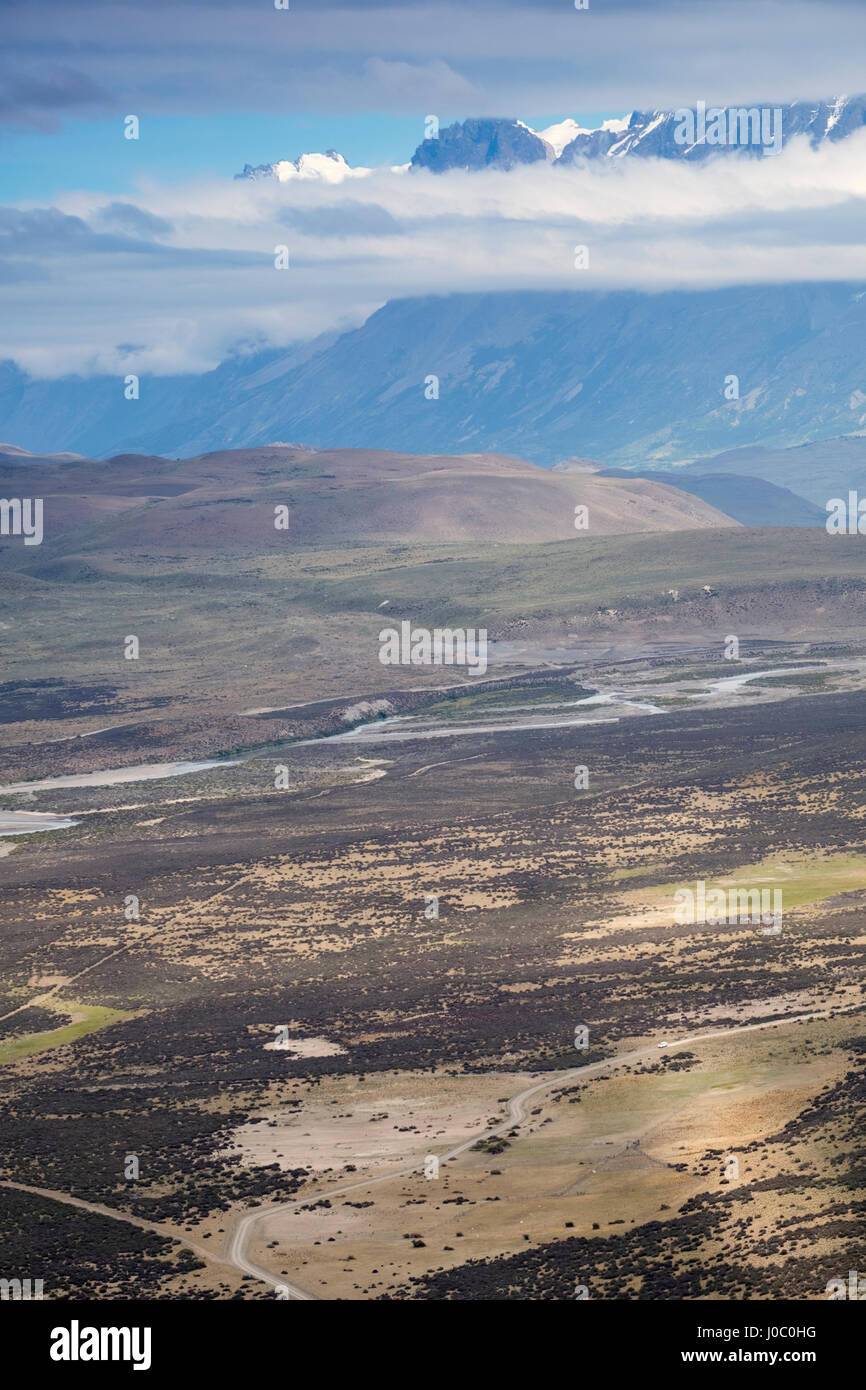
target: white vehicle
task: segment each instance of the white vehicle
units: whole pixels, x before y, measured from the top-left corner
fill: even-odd
[[[668,1046],[669,1045],[667,1041],[662,1041],[657,1044],[658,1048],[664,1048]]]

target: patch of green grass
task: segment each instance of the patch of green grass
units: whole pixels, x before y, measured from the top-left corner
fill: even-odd
[[[642,866],[627,868],[619,868],[612,871],[611,877],[613,881],[617,882],[647,875],[665,867],[663,864],[656,864],[650,863]]]
[[[720,655],[716,662],[703,663],[692,666],[685,663],[668,674],[661,676],[651,675],[647,680],[653,684],[676,683],[686,681],[713,680],[730,675],[746,674],[753,669],[757,671],[770,660],[777,666],[787,666],[794,675],[800,667],[814,666],[817,662],[799,660],[789,664],[784,653],[773,652],[747,661],[730,662]],[[790,677],[784,676],[771,679],[790,683]],[[820,673],[815,673],[813,678],[817,680],[824,679]],[[804,684],[809,677],[804,676],[801,679]],[[769,680],[760,684],[772,683]]]
[[[866,889],[866,854],[842,854],[804,858],[776,856],[754,864],[740,867],[730,875],[706,879],[706,890],[708,894],[714,889],[721,888],[726,891],[732,887],[759,889],[764,887],[781,889],[783,910],[809,905],[840,894]],[[691,885],[680,882],[647,889],[647,895],[654,901],[672,900],[676,889]]]
[[[836,684],[836,676],[818,673],[798,675],[796,669],[792,669],[791,675],[769,677],[755,681],[753,685],[763,687],[792,686],[816,691],[830,689]]]
[[[533,545],[500,545],[494,549],[443,547],[441,559],[408,550],[383,571],[328,578],[324,573],[313,582],[298,569],[292,576],[309,608],[338,612],[375,612],[387,598],[390,612],[428,626],[447,624],[473,626],[513,617],[567,615],[612,607],[635,615],[662,606],[673,611],[676,607],[667,594],[672,585],[680,590],[680,602],[704,599],[704,585],[726,596],[769,586],[788,590],[792,599],[807,587],[832,596],[852,585],[866,587],[866,556],[855,538],[831,537],[822,529],[742,528],[592,537]]]
[[[652,685],[702,680],[717,679],[726,674],[730,671],[731,663],[726,661],[720,654],[719,660],[714,663],[710,663],[693,666],[684,665],[668,674],[661,676],[651,673],[647,678],[647,683]]]
[[[132,1016],[129,1012],[104,1007],[64,1003],[63,1012],[84,1013],[85,1017],[80,1020],[50,1031],[32,1033],[10,1039],[0,1044],[0,1064],[11,1062],[21,1057],[35,1054],[74,1042],[86,1035]]]
[[[494,691],[463,694],[448,696],[422,708],[417,712],[425,717],[432,716],[442,720],[455,719],[515,707],[525,707],[548,704],[572,703],[593,695],[595,691],[569,681],[557,681],[535,686],[523,686]]]

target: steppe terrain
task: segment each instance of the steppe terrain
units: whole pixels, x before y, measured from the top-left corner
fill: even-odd
[[[187,461],[129,464],[161,487],[95,515],[82,462],[62,531],[27,551],[4,540],[0,780],[0,1219],[11,1265],[42,1275],[48,1297],[504,1299],[826,1297],[826,1282],[863,1266],[866,859],[866,570],[858,537],[719,524],[627,534],[569,532],[576,492],[565,497],[565,532],[534,534],[541,511],[524,510],[531,534],[455,533],[426,470],[392,477],[401,517],[373,536],[385,512],[311,451],[278,451],[274,467],[296,471],[296,495],[266,481],[261,506],[229,454],[211,456],[215,496],[187,490]],[[487,627],[488,671],[380,665],[378,630],[409,618],[415,625]],[[783,922],[679,920],[676,893],[696,886],[781,890]],[[495,483],[517,528],[527,464],[471,462],[484,518]],[[290,503],[293,527],[276,533],[267,509]],[[322,542],[331,515],[345,517],[346,536]],[[139,636],[139,658],[123,658],[127,634]]]

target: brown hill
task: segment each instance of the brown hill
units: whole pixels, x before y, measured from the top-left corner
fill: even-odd
[[[292,545],[338,546],[386,540],[422,543],[483,542],[545,542],[575,536],[575,506],[587,506],[590,535],[667,531],[738,525],[730,517],[680,489],[648,479],[605,478],[587,469],[556,473],[504,455],[418,456],[372,450],[309,450],[282,445],[253,449],[220,451],[181,461],[128,454],[106,461],[0,457],[0,495],[43,497],[45,538],[64,536],[63,552],[126,548],[176,552],[205,549],[245,552],[286,546],[286,534],[274,528],[274,507],[289,505]],[[11,539],[3,546],[8,565]]]

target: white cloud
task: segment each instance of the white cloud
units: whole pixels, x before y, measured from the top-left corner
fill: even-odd
[[[633,159],[572,168],[537,165],[504,172],[429,174],[381,170],[335,185],[313,180],[146,185],[123,204],[124,225],[149,228],[147,242],[92,236],[42,238],[35,250],[27,234],[1,249],[7,262],[41,274],[4,286],[6,306],[0,352],[38,374],[55,375],[76,371],[199,371],[214,365],[239,338],[281,345],[359,321],[392,297],[511,289],[702,288],[750,281],[866,280],[866,130],[814,151],[805,139],[793,141],[781,155],[750,158],[727,154],[701,164]],[[52,217],[72,216],[99,231],[119,207],[112,196],[84,193],[64,196]],[[290,270],[274,269],[275,246],[289,245]],[[590,247],[589,270],[574,269],[574,247]],[[120,343],[141,345],[133,354],[117,350]]]

